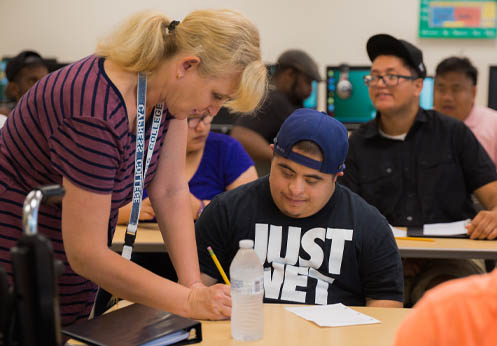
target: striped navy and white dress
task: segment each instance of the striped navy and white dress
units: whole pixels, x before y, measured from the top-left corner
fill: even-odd
[[[49,184],[61,184],[63,176],[82,189],[95,193],[112,195],[111,212],[107,231],[108,241],[110,245],[117,220],[118,208],[131,201],[135,150],[135,135],[129,131],[129,123],[125,104],[121,94],[103,70],[104,58],[90,56],[48,75],[35,84],[19,102],[0,132],[0,262],[7,272],[12,283],[12,271],[10,250],[22,235],[22,206],[27,193],[37,186]],[[67,325],[86,318],[90,313],[97,289],[96,285],[72,271],[65,255],[61,231],[61,207],[41,206],[38,219],[38,230],[52,241],[55,257],[63,261],[65,269],[58,282],[61,310],[62,324]],[[159,152],[162,146],[170,116],[164,114],[153,156],[147,175],[145,186],[150,182],[156,171]],[[146,148],[149,140],[152,116],[146,123]]]

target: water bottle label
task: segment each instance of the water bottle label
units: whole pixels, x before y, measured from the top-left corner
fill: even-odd
[[[232,279],[231,282],[231,288],[236,290],[238,293],[243,294],[255,294],[262,293],[263,291],[264,285],[264,281],[262,276],[261,278],[253,281],[249,281]]]

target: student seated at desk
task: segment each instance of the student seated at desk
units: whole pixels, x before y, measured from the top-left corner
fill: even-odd
[[[188,116],[188,131],[186,155],[186,173],[189,183],[192,217],[196,220],[210,200],[218,194],[235,188],[258,178],[253,162],[239,142],[227,135],[210,132],[211,124],[214,115]],[[139,219],[143,221],[155,220],[155,214],[149,199],[144,190],[144,198]],[[118,224],[127,224],[131,213],[131,203],[119,209]]]
[[[336,183],[337,176],[342,175],[348,146],[347,131],[341,123],[323,113],[308,109],[298,109],[284,121],[272,147],[274,154],[269,175],[216,197],[203,212],[196,224],[196,239],[202,279],[208,286],[223,280],[206,249],[211,245],[226,273],[238,249],[239,239],[254,239],[255,249],[264,266],[264,302],[319,304],[343,303],[347,305],[361,305],[391,307],[401,307],[403,298],[403,284],[401,260],[393,235],[385,218],[379,212],[350,190]]]
[[[497,344],[497,301],[497,269],[491,273],[455,280],[445,283],[427,292],[425,296],[418,302],[412,311],[402,323],[398,329],[394,344],[396,346],[412,346],[416,345],[431,346],[492,346]]]
[[[462,121],[470,128],[487,152],[495,164],[497,164],[497,111],[487,107],[476,105],[475,100],[477,89],[477,83],[478,71],[472,64],[468,58],[454,57],[450,57],[441,61],[436,68],[434,95],[434,109],[438,111]]]
[[[376,118],[363,125],[350,136],[350,149],[346,160],[347,170],[339,180],[374,206],[395,226],[420,226],[430,223],[452,222],[467,219],[473,219],[467,231],[472,239],[495,239],[497,235],[497,175],[495,167],[489,156],[470,130],[463,123],[432,110],[425,110],[419,107],[419,97],[426,73],[421,50],[409,43],[381,33],[370,38],[367,44],[367,51],[372,63],[371,74],[364,79],[369,88],[369,94],[377,112]],[[468,260],[423,260],[409,259],[404,262],[406,305],[411,305],[419,299],[426,289],[448,279],[483,272],[483,264]],[[486,209],[476,214],[471,197],[472,192]]]
[[[5,94],[8,99],[14,101],[16,104],[25,93],[39,80],[49,73],[48,69],[44,60],[36,51],[22,51],[16,56],[8,61],[5,73],[8,80],[8,83],[5,90]],[[0,115],[0,128],[2,128],[11,109],[4,107],[0,107],[0,113],[5,113]]]

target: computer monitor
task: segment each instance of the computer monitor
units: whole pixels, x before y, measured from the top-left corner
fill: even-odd
[[[497,110],[497,66],[490,66],[489,69],[489,78],[488,97],[488,107]]]
[[[430,76],[426,76],[423,82],[423,88],[420,95],[420,107],[424,109],[432,109],[433,107],[433,96],[434,82],[434,78]]]
[[[342,73],[339,66],[327,66],[326,71],[326,109],[327,113],[343,123],[351,127],[369,121],[375,117],[376,111],[369,97],[368,88],[364,82],[364,77],[370,73],[370,66],[348,66],[348,79],[352,85],[352,92],[350,97],[345,99],[340,97],[336,92],[336,88]]]
[[[312,90],[310,95],[308,98],[304,100],[303,104],[304,108],[306,108],[317,109],[318,89],[318,82],[316,81],[312,81]]]
[[[339,66],[327,66],[326,71],[326,109],[327,113],[343,123],[350,129],[357,128],[360,124],[375,118],[376,114],[376,110],[370,100],[368,88],[364,82],[364,77],[370,73],[370,66],[348,66],[348,79],[352,85],[352,93],[350,97],[345,99],[340,97],[336,92],[337,85],[340,80],[341,74],[341,70]],[[423,85],[423,89],[420,95],[420,106],[425,109],[429,109],[433,108],[433,90],[434,82],[433,77],[426,77]]]

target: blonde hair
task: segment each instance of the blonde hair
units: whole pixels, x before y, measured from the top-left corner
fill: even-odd
[[[205,78],[220,78],[236,73],[240,75],[239,82],[233,97],[225,106],[236,112],[251,112],[262,102],[267,90],[267,70],[261,59],[259,32],[253,23],[236,11],[230,10],[200,10],[192,12],[173,30],[168,30],[171,20],[160,12],[154,11],[144,11],[136,13],[123,22],[115,31],[97,44],[96,55],[108,58],[128,71],[151,73],[162,61],[182,52],[200,57],[199,72]]]

